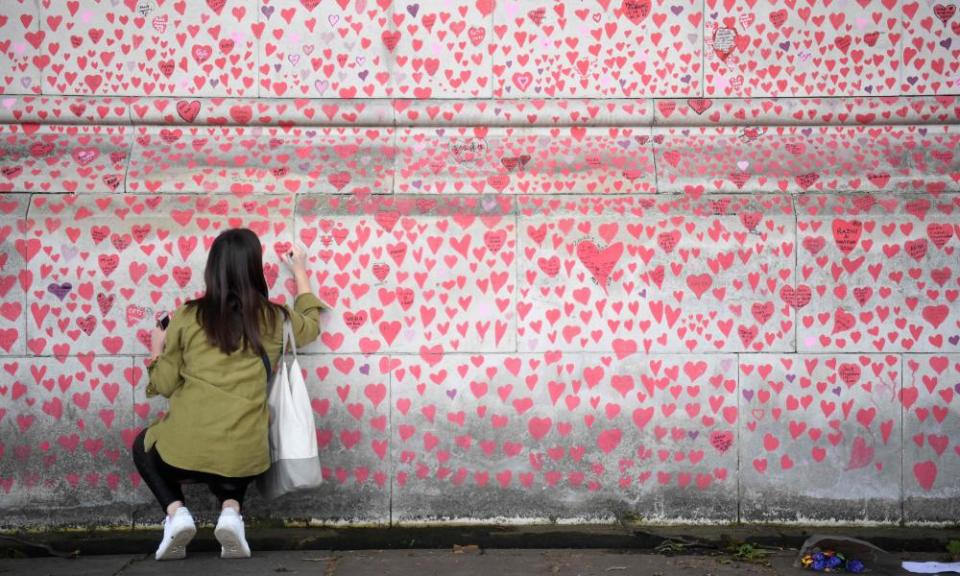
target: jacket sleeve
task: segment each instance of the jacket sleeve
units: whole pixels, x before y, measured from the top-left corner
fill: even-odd
[[[318,338],[320,330],[320,313],[325,307],[318,297],[312,293],[303,293],[296,297],[290,317],[295,341],[298,348],[305,346],[313,342]]]
[[[168,326],[163,352],[151,363],[147,367],[149,381],[146,391],[146,397],[152,397],[159,394],[168,398],[185,382],[180,373],[183,364],[182,349],[182,340],[181,336],[183,327],[184,313],[181,308],[173,315]]]

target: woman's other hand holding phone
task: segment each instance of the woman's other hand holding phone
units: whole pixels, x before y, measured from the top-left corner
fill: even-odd
[[[165,315],[162,319],[157,322],[156,325],[151,332],[151,351],[150,362],[152,362],[163,352],[166,335],[166,329],[169,323],[170,315]]]

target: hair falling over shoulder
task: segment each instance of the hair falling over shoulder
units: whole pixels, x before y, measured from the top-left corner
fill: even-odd
[[[188,301],[186,305],[196,307],[198,321],[211,343],[227,354],[240,350],[253,349],[258,355],[263,353],[261,325],[276,326],[278,313],[287,314],[284,307],[270,302],[262,261],[262,246],[257,235],[249,229],[237,228],[224,231],[214,240],[210,250],[204,274],[206,292],[199,298]]]

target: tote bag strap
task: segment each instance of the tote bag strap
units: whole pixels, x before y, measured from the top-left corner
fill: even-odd
[[[288,343],[293,354],[293,358],[296,362],[297,356],[296,342],[295,340],[292,328],[292,323],[288,319],[284,324],[284,333],[283,338],[284,342],[283,349],[285,355]]]
[[[285,355],[288,342],[288,333],[292,341],[292,328],[289,320],[285,320],[284,324],[280,360],[281,365],[282,363],[284,353]],[[272,371],[268,356],[265,352],[261,354],[261,359],[265,367],[267,376],[267,386],[270,387],[272,376]],[[294,348],[294,354],[295,352],[295,346]]]
[[[261,355],[261,359],[264,365],[266,370],[267,379],[267,383],[268,389],[270,384],[272,372],[271,373],[271,368],[268,356],[265,351]]]

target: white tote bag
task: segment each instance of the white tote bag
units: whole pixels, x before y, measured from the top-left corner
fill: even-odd
[[[296,354],[296,344],[293,336],[291,323],[288,319],[284,323],[283,344],[279,366],[268,394],[268,403],[270,416],[269,439],[271,458],[271,468],[257,479],[258,490],[266,497],[271,499],[289,493],[318,487],[322,482],[322,470],[318,452],[315,424],[309,397]],[[287,364],[285,356],[288,343],[293,350],[293,360]]]

